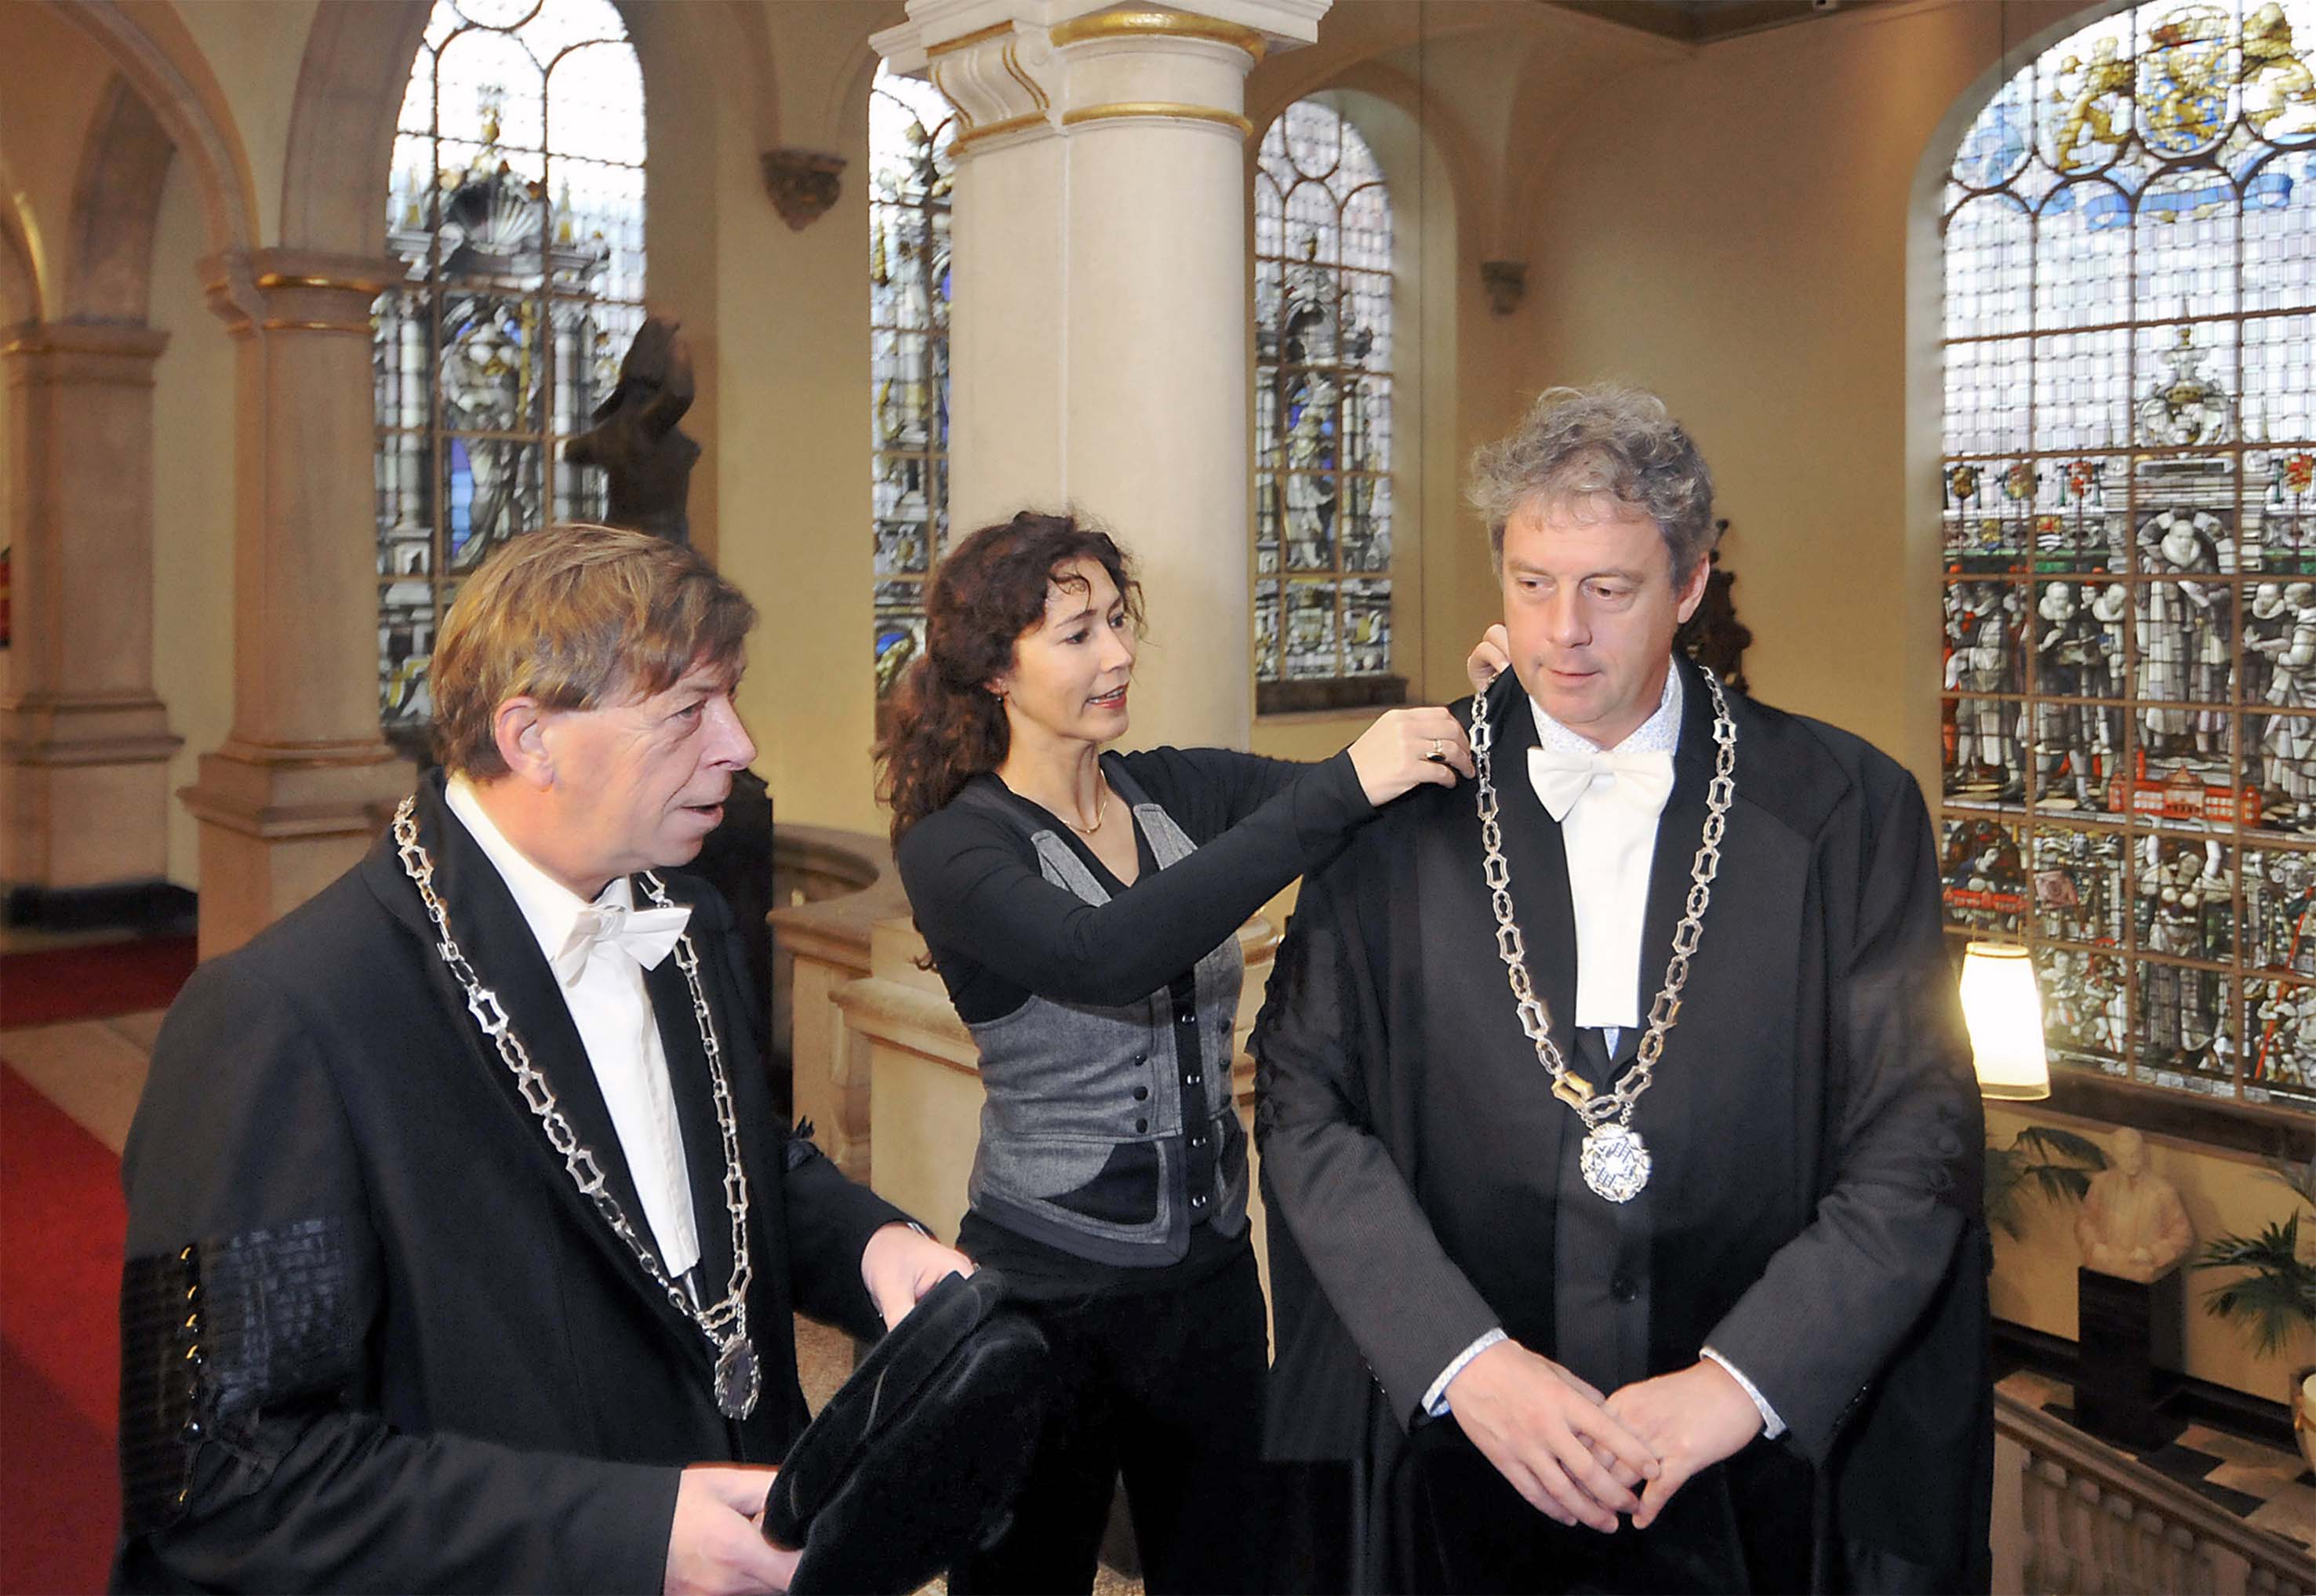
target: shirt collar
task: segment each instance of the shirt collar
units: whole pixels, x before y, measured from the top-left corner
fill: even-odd
[[[1681,723],[1684,687],[1678,655],[1669,665],[1659,705],[1652,716],[1608,753],[1672,753],[1678,745]],[[1541,747],[1552,752],[1588,755],[1599,751],[1594,742],[1553,718],[1532,696],[1528,698]]]
[[[461,773],[447,778],[445,800],[498,872],[550,965],[568,942],[578,914],[592,905],[539,868],[504,836],[485,808],[472,782]],[[632,908],[632,889],[626,877],[615,877],[594,902]]]

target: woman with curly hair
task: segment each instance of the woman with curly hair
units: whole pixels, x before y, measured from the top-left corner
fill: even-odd
[[[1108,535],[1071,517],[1028,512],[970,535],[944,559],[928,587],[927,652],[902,682],[878,752],[901,875],[934,964],[978,1046],[986,1100],[959,1247],[1007,1276],[1052,1342],[1060,1388],[1029,1485],[1007,1536],[951,1573],[951,1592],[1088,1592],[1114,1485],[1121,1470],[1151,1592],[1246,1592],[1262,1581],[1257,1509],[1267,1321],[1248,1231],[1246,1146],[1230,1092],[1234,1023],[1243,974],[1237,930],[1270,896],[1332,856],[1376,807],[1422,782],[1449,784],[1473,768],[1463,729],[1445,709],[1391,710],[1334,758],[1310,766],[1214,748],[1102,752],[1126,732],[1141,598],[1127,557]]]

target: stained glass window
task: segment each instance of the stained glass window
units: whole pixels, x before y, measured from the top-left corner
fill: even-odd
[[[415,751],[432,717],[427,678],[436,626],[463,576],[508,537],[552,521],[600,516],[605,494],[600,472],[563,463],[561,441],[587,428],[644,317],[646,104],[639,63],[610,0],[436,0],[397,123],[385,237],[407,272],[374,307],[381,717],[388,736]]]
[[[895,76],[880,66],[870,100],[870,237],[874,594],[874,657],[877,696],[883,698],[924,646],[923,583],[945,545],[948,530],[948,351],[952,116],[938,90],[924,81]]]
[[[2316,0],[2155,0],[2082,27],[2006,84],[1962,140],[1945,190],[1943,855],[1949,924],[2026,941],[2039,960],[2049,1046],[2060,1063],[2216,1097],[2316,1108]]]
[[[1304,700],[1270,684],[1391,679],[1393,210],[1381,168],[1357,129],[1327,103],[1295,102],[1271,125],[1261,142],[1254,181],[1256,363],[1254,459],[1256,495],[1254,629],[1255,670],[1260,707],[1294,707]],[[1396,695],[1370,692],[1363,702]]]

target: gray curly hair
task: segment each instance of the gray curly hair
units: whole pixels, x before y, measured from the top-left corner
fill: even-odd
[[[1604,495],[1653,520],[1667,547],[1676,589],[1686,583],[1716,542],[1711,474],[1688,432],[1671,418],[1661,397],[1624,385],[1600,384],[1584,388],[1555,387],[1540,394],[1511,436],[1477,449],[1470,462],[1467,497],[1488,521],[1492,561],[1501,575],[1505,527],[1511,515],[1537,498],[1562,502]]]

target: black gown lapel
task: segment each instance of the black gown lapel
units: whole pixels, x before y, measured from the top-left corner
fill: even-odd
[[[501,876],[444,800],[441,774],[433,771],[422,781],[419,804],[420,834],[434,858],[434,888],[448,907],[453,934],[484,985],[494,991],[575,1137],[592,1153],[607,1190],[647,1244],[650,1232],[604,1098],[551,969]],[[519,1128],[512,1134],[556,1199],[622,1278],[672,1324],[687,1324],[575,1183],[495,1047],[469,1012],[463,990],[432,949],[432,935],[413,886],[400,883],[418,918],[413,928],[430,943],[423,960],[477,1067],[485,1071]],[[704,1350],[705,1342],[694,1333],[684,1340]]]
[[[726,1175],[722,1130],[715,1111],[713,1082],[695,1013],[690,985],[673,952],[645,972],[646,985],[664,1048],[681,1135],[700,1255],[700,1290],[709,1303],[721,1299],[732,1269],[731,1229],[724,1186]],[[720,1007],[713,1008],[720,1055],[727,1081],[734,1075],[741,1040]],[[698,951],[704,990],[711,987],[707,952]],[[635,901],[647,906],[651,900],[637,887]]]
[[[1652,863],[1639,967],[1638,1014],[1644,1032],[1670,961],[1674,934],[1685,910],[1697,852],[1703,833],[1717,748],[1713,736],[1714,713],[1708,689],[1696,668],[1677,655],[1672,667],[1683,671],[1681,727],[1674,757],[1675,784],[1660,820]],[[1695,1071],[1711,1067],[1712,1051],[1703,1017],[1691,1007],[1666,1036],[1652,1084],[1635,1110],[1633,1124],[1651,1149],[1653,1183],[1672,1189],[1691,1162],[1681,1155],[1693,1131],[1691,1113],[1684,1111],[1695,1094],[1684,1080]],[[1725,905],[1717,915],[1707,907],[1699,954],[1719,939],[1742,934]],[[1631,1041],[1620,1057],[1632,1057]]]
[[[1576,983],[1576,945],[1572,892],[1563,832],[1538,798],[1528,773],[1528,753],[1538,743],[1533,707],[1517,688],[1490,706],[1496,718],[1492,762],[1503,847],[1510,871],[1515,918],[1523,936],[1530,980],[1549,1013],[1551,1036],[1567,1059],[1575,1057],[1572,1029]],[[1492,940],[1495,924],[1483,891],[1483,905]],[[1501,973],[1500,961],[1490,962]]]

